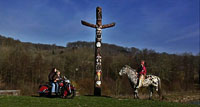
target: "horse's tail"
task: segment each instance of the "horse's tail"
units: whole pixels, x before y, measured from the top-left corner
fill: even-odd
[[[161,86],[161,81],[159,77],[158,79],[158,93],[161,100],[163,99],[162,91]]]

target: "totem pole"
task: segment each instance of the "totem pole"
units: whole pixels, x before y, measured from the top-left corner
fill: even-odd
[[[102,83],[101,85],[102,78],[101,73],[102,75],[102,69],[101,58],[102,60],[101,53],[101,44],[102,36],[101,38],[102,29],[103,29],[115,26],[115,23],[108,24],[104,25],[102,25],[102,9],[99,7],[97,7],[96,10],[96,25],[92,24],[89,23],[85,21],[81,21],[82,24],[86,26],[93,27],[91,28],[96,28],[96,33],[95,48],[95,58],[94,65],[95,69],[94,76],[94,95],[97,96],[101,96],[101,87]]]

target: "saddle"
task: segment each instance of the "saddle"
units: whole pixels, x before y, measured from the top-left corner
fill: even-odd
[[[144,79],[146,79],[146,75],[147,74],[143,75]],[[141,74],[139,74],[138,76],[138,80],[140,78]]]

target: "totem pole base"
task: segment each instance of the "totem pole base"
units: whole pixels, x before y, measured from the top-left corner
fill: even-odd
[[[101,88],[95,87],[94,90],[94,96],[101,96]]]

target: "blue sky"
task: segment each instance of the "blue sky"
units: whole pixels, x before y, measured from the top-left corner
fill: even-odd
[[[116,26],[108,29],[104,29],[102,33],[102,42],[127,47],[135,47],[141,49],[147,48],[148,49],[152,49],[158,52],[178,53],[191,52],[196,55],[199,51],[199,31],[200,27],[199,16],[199,0],[0,0],[0,34],[9,37],[25,42],[41,43],[48,44],[54,44],[64,46],[69,42],[80,41],[94,41],[95,37],[95,29],[90,28],[82,25],[80,21],[84,20],[91,23],[96,23],[96,7],[98,6],[102,7],[103,19],[103,24],[107,24],[112,22],[116,22]]]

